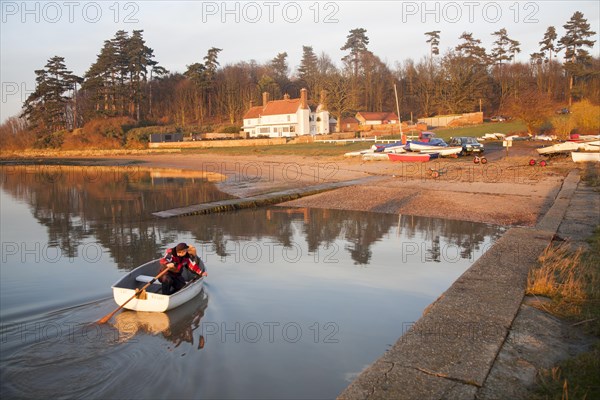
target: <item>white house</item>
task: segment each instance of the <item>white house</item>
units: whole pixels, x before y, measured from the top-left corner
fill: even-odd
[[[286,94],[282,100],[269,101],[269,96],[267,92],[263,92],[263,102],[262,106],[255,106],[250,108],[243,117],[243,130],[248,133],[250,137],[264,136],[275,137],[290,137],[302,135],[329,134],[329,113],[321,103],[314,111],[307,105],[307,90],[302,88],[300,98],[292,99]],[[323,96],[321,100],[323,103]]]

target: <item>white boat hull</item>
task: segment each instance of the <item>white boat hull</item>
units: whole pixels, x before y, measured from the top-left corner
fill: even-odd
[[[160,293],[160,281],[151,285],[146,293],[145,299],[139,298],[134,298],[125,305],[124,308],[136,311],[157,312],[163,312],[177,307],[196,297],[202,291],[203,287],[202,282],[204,278],[202,277],[188,284],[182,289],[171,295],[164,295]],[[135,288],[139,288],[145,284],[136,281],[136,276],[154,276],[158,274],[159,270],[159,260],[154,260],[143,265],[133,270],[123,277],[112,286],[114,300],[120,307],[135,294]],[[185,270],[184,274],[188,273]],[[158,293],[153,292],[158,290]]]
[[[365,150],[349,152],[348,152],[343,155],[346,157],[353,157],[362,156],[363,154],[367,154],[374,153],[374,150],[370,149],[367,149]]]
[[[571,154],[573,162],[600,162],[600,152],[572,152]]]
[[[440,156],[448,156],[458,154],[462,151],[462,147],[440,147],[440,148],[433,150],[421,150],[420,153],[439,153]]]
[[[396,146],[390,147],[385,148],[383,152],[386,153],[395,153],[397,154],[406,152],[404,145],[400,146]]]
[[[408,144],[408,146],[409,150],[413,152],[428,152],[426,151],[434,152],[438,152],[439,150],[444,148],[444,146],[425,145],[417,143],[412,142]]]
[[[565,153],[574,152],[580,150],[597,150],[599,145],[600,141],[596,140],[590,141],[577,141],[579,142],[572,141],[560,143],[542,148],[537,149],[538,154],[542,155],[546,155],[560,153]]]
[[[388,154],[390,154],[391,153],[386,153],[380,152],[382,153],[367,153],[362,155],[362,159],[365,160],[375,161],[378,160],[388,160]]]

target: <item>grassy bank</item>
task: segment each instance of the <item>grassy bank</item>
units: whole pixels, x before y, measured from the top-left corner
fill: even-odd
[[[597,226],[593,236],[588,239],[589,247],[573,249],[568,242],[557,246],[550,246],[540,258],[539,266],[531,271],[529,276],[527,293],[550,298],[551,302],[544,305],[545,310],[561,318],[568,320],[571,324],[581,326],[588,333],[600,339],[600,226]],[[552,369],[540,371],[538,388],[532,399],[600,399],[600,344],[597,344],[592,350],[561,363]],[[599,173],[597,168],[590,168],[582,170],[582,179],[596,190],[600,189]]]
[[[452,137],[463,136],[480,137],[487,133],[503,133],[508,135],[526,131],[526,126],[520,121],[509,121],[511,122],[489,123],[484,123],[479,125],[456,128],[440,128],[435,130],[436,136],[446,140]]]

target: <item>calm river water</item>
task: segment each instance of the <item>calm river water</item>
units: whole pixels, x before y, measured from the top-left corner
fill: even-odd
[[[0,298],[1,394],[3,398],[110,398],[303,399],[334,398],[361,370],[384,353],[423,311],[503,233],[503,228],[467,222],[348,211],[276,207],[168,220],[153,219],[151,212],[185,205],[230,198],[208,179],[190,176],[183,178],[135,167],[0,166],[1,245]],[[158,314],[123,311],[102,327],[93,323],[116,307],[109,287],[123,274],[181,241],[196,244],[210,272],[201,295],[178,309]]]

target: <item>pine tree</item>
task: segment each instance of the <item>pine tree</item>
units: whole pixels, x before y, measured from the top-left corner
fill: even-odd
[[[366,29],[362,28],[358,28],[350,30],[350,34],[347,36],[347,40],[341,50],[347,50],[351,53],[341,59],[350,66],[351,64],[354,77],[358,76],[360,64],[360,59],[362,54],[368,51],[367,46],[369,43],[369,39],[366,35]]]
[[[457,46],[456,46],[455,50],[464,58],[468,59],[472,63],[483,65],[488,65],[489,59],[484,47],[480,46],[482,40],[474,39],[472,33],[464,32],[459,38],[465,41]]]
[[[73,90],[75,85],[80,79],[71,73],[73,72],[66,68],[64,61],[64,57],[55,56],[50,58],[43,69],[35,71],[36,77],[36,90],[28,96],[24,104],[22,116],[26,118],[31,125],[38,133],[38,138],[43,140],[50,134],[57,131],[73,127],[72,110],[71,98],[67,95],[69,90]]]
[[[531,55],[532,63],[536,65],[537,75],[537,84],[539,89],[542,88],[544,80],[544,75],[547,75],[546,84],[548,97],[551,97],[553,88],[553,71],[557,69],[556,63],[553,59],[553,56],[558,50],[555,43],[557,36],[556,30],[554,26],[549,26],[546,31],[543,38],[539,43],[541,47],[539,52],[533,53]]]
[[[108,114],[116,110],[116,99],[117,73],[116,50],[112,41],[106,40],[96,61],[85,74],[82,89],[93,102],[94,113]]]
[[[278,53],[276,57],[271,60],[270,65],[271,71],[272,69],[273,78],[279,87],[281,92],[287,92],[287,88],[289,81],[288,74],[289,68],[286,60],[288,56],[287,52],[281,52],[283,53]]]
[[[439,43],[440,35],[439,35],[441,31],[437,30],[427,32],[424,34],[430,38],[425,42],[430,44],[430,56],[432,59],[434,55],[439,55]]]
[[[139,121],[141,117],[141,105],[143,98],[142,83],[147,84],[147,78],[148,68],[153,61],[153,50],[145,45],[143,37],[143,30],[134,30],[131,38],[127,41],[126,48],[129,67],[130,90],[128,95],[129,99],[129,114],[132,115],[135,113],[135,118]]]
[[[116,75],[115,96],[116,109],[118,115],[126,115],[127,111],[128,95],[129,89],[127,83],[130,68],[129,63],[128,45],[129,37],[128,32],[121,30],[116,32],[115,37],[111,40],[115,50],[115,56],[113,69],[116,71]]]
[[[492,49],[491,60],[494,64],[503,64],[504,61],[509,62],[515,58],[516,53],[520,53],[520,42],[509,38],[506,30],[507,29],[503,28],[491,34],[497,37],[497,39],[494,43],[496,46]]]
[[[140,120],[146,116],[145,109],[148,80],[149,69],[158,74],[163,74],[167,72],[154,60],[154,51],[146,45],[143,36],[143,30],[134,30],[131,36],[125,31],[121,30],[116,32],[113,39],[105,41],[102,49],[95,62],[86,73],[82,88],[86,95],[92,102],[93,110],[88,110],[87,118],[92,118],[98,114],[112,116],[123,116],[128,115]],[[150,110],[150,99],[148,98],[148,110]]]
[[[318,72],[318,59],[311,46],[303,46],[303,53],[302,57],[298,71],[300,79],[307,81],[313,78]]]
[[[595,41],[587,39],[597,33],[592,31],[589,24],[581,12],[577,11],[573,15],[569,21],[563,26],[566,31],[565,35],[559,40],[561,50],[565,49],[565,59],[564,68],[567,72],[569,76],[569,96],[568,101],[570,107],[574,92],[577,96],[582,89],[577,87],[578,81],[583,81],[589,74],[594,72],[589,70],[592,60],[592,58],[589,53],[584,47],[593,47]]]
[[[308,88],[309,96],[316,96],[320,91],[318,86],[319,76],[318,58],[314,52],[312,46],[303,46],[303,53],[299,68],[298,69],[298,75],[303,84]]]
[[[217,60],[218,58],[218,54],[223,50],[215,47],[213,47],[208,50],[207,54],[204,58],[205,62],[204,63],[207,75],[209,78],[209,80],[212,80],[216,71],[220,64]]]
[[[544,54],[544,56],[546,52],[550,52],[547,58],[546,56],[545,62],[549,62],[552,58],[553,52],[556,52],[556,48],[555,43],[557,36],[556,30],[554,26],[549,26],[546,31],[543,40],[538,43],[542,46],[540,49],[540,53]]]
[[[214,95],[215,75],[218,68],[220,64],[217,60],[218,58],[218,54],[223,50],[215,47],[213,47],[208,50],[207,54],[204,58],[205,62],[204,63],[205,71],[204,69],[205,77],[206,99],[208,106],[208,111],[209,115],[213,115],[213,99]]]
[[[200,126],[203,124],[205,115],[204,108],[204,94],[207,86],[206,79],[206,66],[201,63],[196,63],[188,65],[184,75],[192,82],[194,89],[194,104],[193,108],[195,113],[195,118]]]

